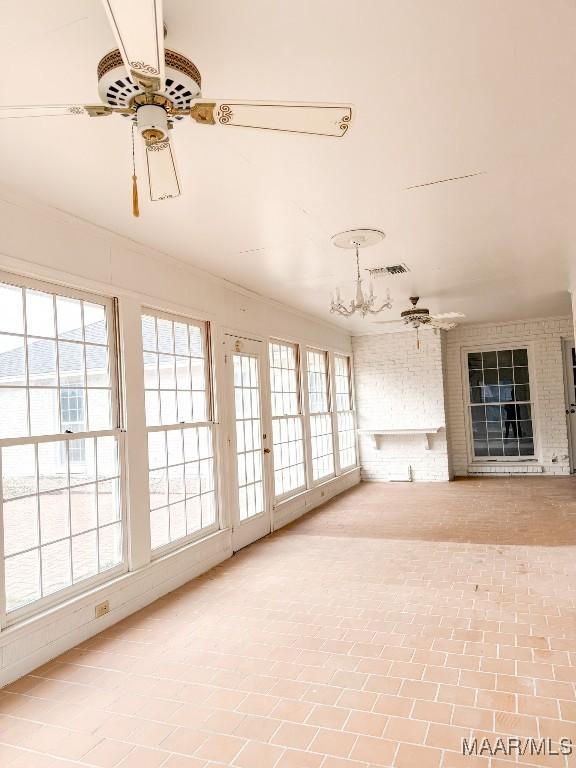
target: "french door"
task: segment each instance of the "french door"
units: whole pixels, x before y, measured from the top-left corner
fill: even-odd
[[[229,397],[228,419],[231,478],[230,500],[233,551],[236,551],[271,532],[271,501],[270,488],[271,436],[267,418],[262,415],[270,409],[265,408],[263,377],[265,373],[265,347],[263,342],[225,334],[225,355]]]

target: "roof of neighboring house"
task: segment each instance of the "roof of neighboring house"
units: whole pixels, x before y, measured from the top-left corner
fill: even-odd
[[[78,350],[86,349],[86,368],[88,372],[98,372],[106,369],[108,364],[107,348],[103,346],[76,344],[59,345],[58,353],[59,370],[61,374],[78,372]],[[29,375],[37,377],[47,376],[55,372],[55,339],[49,339],[37,338],[28,342],[28,359]],[[0,382],[15,378],[22,378],[25,374],[25,359],[24,346],[0,353]],[[87,326],[86,330],[91,329],[93,338],[98,338],[95,332],[105,324],[101,321]],[[78,340],[75,336],[75,331],[71,331],[59,337],[58,341]]]

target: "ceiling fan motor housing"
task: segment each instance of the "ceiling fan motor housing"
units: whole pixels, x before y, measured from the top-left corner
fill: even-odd
[[[429,323],[431,319],[429,311],[427,308],[414,308],[412,309],[406,310],[401,313],[401,317],[405,324],[410,325],[416,328],[420,325],[423,325]]]
[[[157,93],[164,98],[168,112],[173,108],[180,110],[188,110],[194,100],[200,96],[201,90],[201,76],[196,66],[185,56],[169,49],[165,49],[165,75],[164,88]],[[129,109],[138,105],[133,103],[137,96],[141,96],[145,93],[131,78],[127,72],[119,50],[115,49],[104,56],[98,64],[98,91],[102,102],[111,106]],[[171,115],[170,119],[182,119],[182,115]]]

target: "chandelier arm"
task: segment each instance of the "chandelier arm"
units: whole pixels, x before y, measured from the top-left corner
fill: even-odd
[[[337,303],[333,301],[329,310],[333,313],[337,313],[343,316],[347,317],[354,313],[355,309],[348,309],[341,301]]]
[[[392,305],[390,301],[387,301],[382,304],[378,309],[368,309],[367,312],[371,314],[378,314],[385,309],[391,309]]]
[[[355,313],[354,312],[347,309],[343,306],[335,309],[334,311],[341,315],[345,317],[348,317]]]

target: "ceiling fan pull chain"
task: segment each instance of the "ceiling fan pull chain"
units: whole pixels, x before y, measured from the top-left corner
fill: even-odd
[[[134,134],[136,127],[133,123],[132,126],[132,162],[133,166],[132,185],[132,212],[134,217],[140,217],[139,208],[138,191],[136,171],[135,164],[135,147]]]

